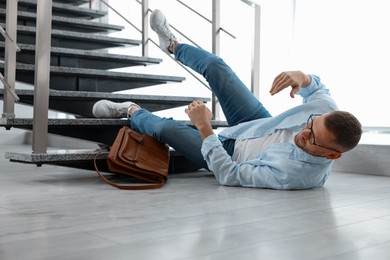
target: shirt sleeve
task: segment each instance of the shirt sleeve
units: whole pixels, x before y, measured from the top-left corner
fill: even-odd
[[[305,187],[301,187],[295,183],[290,174],[286,171],[280,170],[283,168],[283,164],[280,158],[270,158],[265,165],[260,159],[242,163],[238,163],[232,160],[223,147],[222,144],[216,135],[210,135],[204,140],[201,151],[208,165],[210,170],[214,173],[215,177],[220,184],[230,186],[254,187],[261,188],[284,189],[307,188]]]
[[[315,75],[310,75],[311,77],[311,82],[309,86],[300,89],[297,93],[299,95],[303,98],[303,103],[316,102],[325,102],[329,104],[330,104],[337,109],[337,106],[335,102],[331,96],[329,91],[326,87],[321,81],[320,77],[319,77]]]

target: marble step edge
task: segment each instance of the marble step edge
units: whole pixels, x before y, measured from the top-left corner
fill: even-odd
[[[91,19],[94,18],[99,18],[104,16],[107,15],[107,12],[103,11],[79,6],[65,3],[63,1],[61,2],[53,2],[52,4],[53,12],[56,10],[68,12],[73,12],[73,13],[83,17],[88,16],[87,18]],[[37,6],[37,0],[18,0],[18,5],[23,6]],[[0,1],[0,2],[4,3],[6,1]]]
[[[132,39],[115,37],[99,34],[89,34],[78,32],[60,30],[52,29],[52,37],[61,37],[69,39],[75,39],[80,40],[84,39],[90,42],[96,41],[99,42],[111,43],[127,45],[132,46],[137,46],[141,44],[141,40],[136,40]],[[23,33],[31,35],[35,35],[36,31],[36,27],[29,26],[17,25],[17,33]],[[5,23],[0,23],[1,27],[5,28]]]
[[[111,93],[103,92],[74,91],[49,90],[49,97],[63,98],[82,99],[94,99],[98,100],[103,99],[116,100],[120,101],[125,100],[129,100],[158,101],[165,102],[186,101],[191,102],[194,100],[199,100],[205,102],[210,101],[210,98],[202,97],[177,96],[170,96],[150,95],[128,94]],[[34,95],[34,90],[28,89],[16,89],[15,92],[17,95],[32,96]],[[0,95],[3,95],[5,89],[0,89]]]
[[[125,27],[121,25],[117,25],[87,20],[67,17],[53,15],[52,17],[52,21],[54,22],[61,23],[69,23],[70,25],[89,26],[93,28],[97,28],[114,31],[120,31],[124,29]],[[32,20],[36,19],[36,13],[29,12],[25,11],[18,11],[18,18],[25,19],[30,19]],[[0,15],[4,16],[6,14],[6,10],[0,8]]]
[[[90,2],[90,0],[53,0],[53,2],[64,3],[73,5],[77,5],[86,4]]]
[[[73,126],[123,126],[128,125],[128,121],[126,118],[120,119],[113,119],[91,118],[64,119],[52,118],[48,118],[48,126],[68,126],[66,127]],[[0,118],[0,126],[9,127],[33,127],[33,118],[15,118],[11,119],[7,118]],[[214,128],[222,127],[226,127],[228,126],[226,121],[218,120],[212,120],[211,123]],[[192,122],[189,120],[177,120],[187,125],[193,126]]]
[[[127,55],[110,53],[102,51],[96,50],[85,50],[73,49],[57,47],[51,47],[51,53],[58,55],[71,56],[79,57],[82,56],[93,58],[102,58],[107,60],[124,61],[130,61],[146,63],[154,64],[158,64],[164,61],[160,58],[156,58],[140,56]],[[29,44],[18,43],[18,48],[19,46],[22,52],[31,52],[35,53],[35,45]],[[0,49],[5,49],[5,43],[0,41]]]
[[[5,152],[5,159],[10,160],[14,162],[19,162],[35,164],[55,163],[64,162],[89,161],[93,161],[96,157],[96,160],[106,160],[108,156],[109,152],[107,148],[103,147],[99,153],[100,148],[92,149],[49,149],[44,153],[36,153],[29,151]],[[170,157],[183,156],[176,151],[172,148],[168,148],[170,149]]]
[[[44,163],[66,161],[85,161],[85,160],[89,161],[94,159],[98,153],[98,149],[75,149],[63,150],[60,149],[56,150],[49,150],[45,153],[22,152],[5,152],[5,158],[13,161],[29,163]],[[108,155],[108,151],[104,149],[96,159],[106,159]]]
[[[58,74],[70,76],[78,76],[84,78],[89,77],[108,78],[127,79],[131,80],[138,79],[158,80],[176,82],[181,82],[185,80],[185,77],[173,76],[150,74],[136,73],[124,72],[110,71],[94,69],[68,67],[50,66],[50,72],[53,76],[53,74]],[[25,64],[20,63],[16,64],[16,71],[24,71],[34,73],[35,71],[35,65],[31,64]],[[3,69],[4,67],[4,63],[0,63],[0,68]]]

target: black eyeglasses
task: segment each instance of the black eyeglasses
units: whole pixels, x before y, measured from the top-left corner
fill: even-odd
[[[318,146],[324,148],[341,153],[341,152],[335,149],[331,148],[321,145],[317,144],[315,139],[315,135],[312,128],[313,126],[313,118],[317,116],[321,116],[321,114],[311,114],[308,119],[307,122],[307,127],[310,131],[309,138],[309,142],[310,144]]]

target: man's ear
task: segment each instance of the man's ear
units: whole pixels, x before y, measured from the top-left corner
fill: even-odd
[[[340,158],[342,155],[342,153],[337,152],[333,152],[331,153],[326,156],[324,156],[328,159],[334,160]]]

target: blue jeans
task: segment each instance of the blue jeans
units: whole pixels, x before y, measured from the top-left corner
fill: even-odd
[[[233,126],[243,122],[272,116],[270,114],[224,61],[220,58],[202,49],[185,44],[178,44],[175,49],[174,53],[176,60],[189,67],[204,76],[215,95],[218,99],[229,126]],[[169,118],[162,118],[155,115],[144,109],[134,111],[131,120],[131,128],[141,133],[152,136],[161,142],[166,143],[195,164],[202,168],[208,168],[206,162],[201,154],[202,138],[197,130],[182,123]],[[234,145],[234,139],[224,147],[230,155],[233,153]]]

